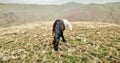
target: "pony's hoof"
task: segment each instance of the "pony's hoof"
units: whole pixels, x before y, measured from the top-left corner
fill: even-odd
[[[55,51],[58,51],[58,48],[54,48]]]
[[[68,41],[64,40],[62,41],[65,43]]]

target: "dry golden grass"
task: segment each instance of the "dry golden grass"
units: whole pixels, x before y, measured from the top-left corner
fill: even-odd
[[[72,32],[66,31],[64,33],[67,43],[63,43],[61,40],[59,46],[59,51],[54,51],[51,43],[52,43],[53,38],[51,33],[52,27],[52,22],[50,23],[44,23],[40,22],[42,23],[32,24],[26,25],[13,27],[5,28],[1,28],[0,31],[0,63],[120,63],[120,27],[119,25],[98,23],[82,22],[74,22],[72,23],[73,27],[73,31]]]

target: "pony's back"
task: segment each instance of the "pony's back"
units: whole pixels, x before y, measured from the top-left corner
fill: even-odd
[[[55,32],[59,33],[57,32],[61,33],[60,32],[65,30],[65,26],[63,21],[59,19],[58,19],[54,22],[53,27],[53,33],[57,33]]]

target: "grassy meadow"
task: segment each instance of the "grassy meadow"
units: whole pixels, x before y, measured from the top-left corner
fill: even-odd
[[[120,25],[110,24],[106,23],[88,22],[72,22],[73,27],[73,31],[70,32],[70,31],[65,30],[64,32],[65,38],[67,41],[67,43],[63,43],[60,39],[59,46],[59,50],[54,52],[52,42],[53,38],[52,33],[52,26],[53,22],[38,22],[40,23],[35,23],[18,26],[13,27],[1,28],[0,29],[0,63],[120,63]]]

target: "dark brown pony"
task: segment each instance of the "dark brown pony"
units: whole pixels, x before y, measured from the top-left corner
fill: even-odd
[[[54,35],[53,46],[55,51],[59,50],[58,49],[58,46],[60,38],[61,37],[62,37],[62,41],[65,42],[67,41],[64,39],[63,31],[65,30],[65,26],[63,20],[58,19],[54,22],[53,27],[52,34]]]

